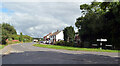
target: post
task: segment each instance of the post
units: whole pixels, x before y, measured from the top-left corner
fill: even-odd
[[[97,39],[97,41],[100,41],[100,49],[102,49],[102,42],[106,42],[107,40],[108,39],[104,39],[100,38],[102,39]]]
[[[102,42],[100,42],[100,49],[102,49]]]

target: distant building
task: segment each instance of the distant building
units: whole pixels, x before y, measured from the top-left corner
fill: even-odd
[[[50,39],[52,43],[55,43],[57,41],[64,40],[64,36],[63,31],[61,31],[57,30],[57,31],[50,35]]]
[[[52,33],[50,33],[45,36],[44,37],[44,41],[46,41],[50,40],[50,35],[52,35]]]
[[[81,46],[80,42],[81,42],[79,34],[76,32],[75,35],[75,43],[78,45],[76,46]]]

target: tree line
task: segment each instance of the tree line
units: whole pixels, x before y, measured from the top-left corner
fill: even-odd
[[[11,25],[7,23],[3,23],[1,24],[0,25],[0,38],[1,36],[0,40],[0,44],[7,44],[7,41],[6,41],[8,38],[8,41],[17,40],[19,40],[19,42],[28,42],[32,41],[32,37],[31,37],[27,35],[22,35],[22,31],[19,36],[18,34],[17,36],[17,33],[14,27],[14,26]]]
[[[80,47],[82,47],[87,44],[88,44],[91,48],[92,44],[96,44],[100,45],[99,44],[97,41],[97,39],[102,39],[100,38],[107,39],[107,42],[104,44],[112,45],[113,47],[113,49],[119,49],[120,45],[119,43],[120,43],[120,15],[120,2],[91,2],[91,4],[84,4],[80,5],[80,8],[82,16],[78,17],[76,20],[75,25],[78,29],[78,33],[80,38],[80,45],[81,43]],[[57,44],[69,46],[75,46],[72,44],[76,44],[74,42],[75,38],[75,34],[74,27],[71,26],[69,27],[64,28],[64,41],[58,42],[57,43]]]
[[[84,44],[85,42],[89,42],[91,44],[93,43],[97,43],[96,39],[103,38],[108,40],[107,43],[107,44],[115,46],[114,47],[114,49],[119,49],[120,45],[119,43],[120,43],[119,39],[120,41],[120,2],[93,2],[90,4],[86,4],[80,5],[80,9],[82,10],[82,16],[76,19],[76,23],[75,24],[76,26],[79,30],[79,35],[81,39],[82,42],[80,43]]]

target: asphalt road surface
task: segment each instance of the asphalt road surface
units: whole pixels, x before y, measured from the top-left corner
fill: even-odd
[[[25,44],[21,44],[13,45],[11,47],[11,51],[10,51],[11,53],[2,57],[2,64],[118,64],[118,58],[119,60],[118,53],[114,53],[100,52],[93,52],[77,51],[61,50],[52,49],[37,47],[32,46],[32,44],[35,44],[33,43],[23,43]]]

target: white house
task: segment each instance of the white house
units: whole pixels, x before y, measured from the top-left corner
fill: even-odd
[[[61,31],[57,30],[57,31],[52,34],[51,33],[50,39],[52,43],[56,42],[57,41],[64,40],[64,36],[63,31]]]
[[[44,37],[44,41],[46,41],[50,40],[50,37],[52,33],[50,33],[45,36]]]

